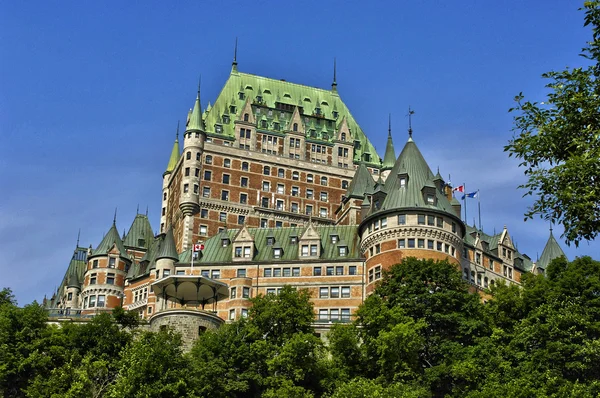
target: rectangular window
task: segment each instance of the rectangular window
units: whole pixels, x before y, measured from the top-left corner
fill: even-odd
[[[385,218],[380,220],[380,224],[382,229],[387,227],[387,218]]]
[[[339,298],[340,290],[340,288],[338,287],[331,287],[330,293],[330,297],[333,298]]]
[[[298,267],[293,267],[292,270],[292,276],[296,277],[299,276],[300,276],[300,268]]]
[[[329,316],[328,311],[327,309],[319,309],[319,320],[321,320],[325,321],[329,320]]]
[[[250,296],[250,288],[248,287],[243,287],[243,298],[249,298]]]
[[[342,266],[336,266],[336,275],[343,275],[344,273],[344,267]]]
[[[93,295],[89,297],[89,307],[92,308],[96,306],[96,297],[97,296]]]
[[[329,277],[330,276],[334,275],[334,268],[333,266],[330,266],[326,267],[326,273]]]
[[[270,268],[265,268],[263,272],[264,277],[272,277],[272,269]]]
[[[93,261],[93,268],[98,268],[98,260],[96,259],[94,260]]]
[[[274,288],[267,288],[266,290],[266,294],[269,295],[275,295],[276,293],[276,289]]]
[[[219,215],[219,221],[222,222],[226,222],[227,220],[227,213],[223,212],[220,212]]]
[[[398,239],[397,243],[397,247],[399,248],[403,248],[407,247],[405,245],[405,239]]]
[[[219,279],[220,277],[220,270],[212,270],[211,273],[211,278],[215,279]]]
[[[223,167],[227,167],[227,168],[231,167],[231,160],[226,158],[227,159],[224,159],[223,163]]]
[[[244,309],[246,308],[242,309],[241,310],[241,317],[246,318],[248,317],[248,309]]]
[[[350,287],[342,287],[341,290],[341,297],[344,298],[349,298],[350,296]]]
[[[319,266],[317,266],[313,268],[313,275],[316,276],[321,276],[322,274],[322,268]]]
[[[311,189],[307,189],[306,191],[306,195],[307,199],[313,199],[314,195],[313,190]]]
[[[222,189],[221,196],[221,200],[226,201],[230,200],[229,199],[229,191],[223,190]]]
[[[201,275],[202,277],[209,278],[210,276],[209,270],[201,270]]]
[[[310,255],[313,256],[317,256],[318,254],[317,249],[317,245],[310,245]]]
[[[442,217],[437,217],[437,227],[443,228],[444,224],[443,219]]]
[[[349,275],[357,275],[357,266],[349,266]]]
[[[327,201],[328,197],[328,193],[323,191],[320,194],[320,200],[323,201]]]
[[[417,243],[417,247],[419,248],[423,248],[425,247],[425,243],[424,239],[418,239]]]
[[[230,175],[228,174],[223,174],[222,179],[222,183],[225,184],[229,184],[230,182]]]
[[[202,224],[199,228],[199,234],[203,236],[206,236],[208,233],[208,227],[203,225]]]
[[[429,250],[433,250],[434,248],[434,241],[432,240],[428,240],[427,243],[427,247]]]
[[[381,252],[381,246],[380,244],[376,244],[375,247],[375,253],[378,254]]]
[[[319,297],[322,298],[328,298],[329,294],[329,289],[326,287],[321,287],[319,290]]]
[[[114,284],[115,282],[115,274],[112,273],[108,273],[107,276],[106,283],[109,284]]]
[[[302,245],[301,250],[301,255],[304,256],[308,256],[309,254],[309,246],[307,245]]]
[[[204,173],[204,180],[207,181],[211,181],[212,173],[211,171],[207,170],[205,170]]]
[[[241,177],[241,179],[240,183],[241,187],[247,187],[248,185],[248,177]]]
[[[244,277],[245,279],[246,275],[246,269],[238,269],[237,272],[237,277],[240,278]]]
[[[311,205],[306,205],[306,214],[308,215],[312,215],[313,211],[313,206]]]
[[[282,184],[277,184],[277,188],[276,192],[279,194],[284,194],[285,190],[285,186]]]
[[[435,224],[435,217],[431,215],[428,215],[427,218],[427,225],[432,226],[436,225]]]
[[[206,198],[209,198],[210,196],[210,188],[208,187],[203,187],[202,196]]]
[[[109,260],[108,267],[111,268],[115,268],[116,258],[112,257],[110,257]]]
[[[281,277],[281,268],[274,268],[273,271],[273,276],[276,277]]]
[[[293,186],[291,191],[291,195],[294,196],[299,196],[299,187]]]
[[[97,304],[96,306],[101,308],[105,307],[106,300],[106,296],[104,295],[98,295],[97,298]]]
[[[415,248],[415,239],[413,238],[409,238],[408,241],[408,248]]]
[[[270,182],[266,181],[263,181],[262,186],[262,190],[264,191],[268,191],[266,192],[270,191]]]
[[[90,285],[96,284],[97,282],[97,278],[96,274],[91,274],[90,277]]]
[[[247,246],[246,246],[243,248],[244,252],[244,258],[251,258],[252,254],[252,252],[251,247]]]
[[[291,272],[290,268],[286,268],[288,267],[284,268],[283,269],[283,277],[289,277],[291,276]]]
[[[230,309],[229,312],[229,320],[234,320],[235,318],[235,309]]]
[[[425,215],[418,215],[418,224],[421,225],[425,225]]]

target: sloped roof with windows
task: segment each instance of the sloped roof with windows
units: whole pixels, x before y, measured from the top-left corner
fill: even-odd
[[[482,244],[483,252],[496,258],[499,258],[498,247],[498,243],[501,238],[502,234],[488,235],[474,226],[470,226],[466,225],[466,233],[463,240],[466,245],[470,247],[475,247],[475,241],[478,235],[480,241]],[[514,252],[514,264],[517,269],[524,271],[531,271],[533,268],[533,263],[529,257],[515,249]]]
[[[124,259],[130,260],[120,236],[117,230],[115,222],[113,224],[96,249],[95,249],[90,257],[101,255],[105,255],[109,253],[113,246],[116,246],[120,254],[120,257]]]
[[[290,227],[273,229],[257,228],[248,228],[249,233],[254,237],[254,255],[251,261],[256,263],[281,262],[301,260],[299,253],[300,239],[307,227]],[[320,260],[352,260],[361,258],[357,230],[357,226],[315,226],[321,241],[321,253]],[[223,236],[217,235],[208,239],[199,259],[194,261],[195,264],[231,263],[233,256],[234,238],[239,230],[226,230],[227,235],[232,243],[223,248],[222,241]],[[185,264],[189,263],[191,259],[191,249],[179,254],[180,263]],[[281,258],[274,258],[273,248],[281,248],[283,252]],[[342,245],[348,247],[346,256],[340,256],[338,248]],[[332,244],[331,238],[332,233],[338,236],[338,243]],[[275,238],[272,246],[267,244],[267,237]],[[292,243],[292,237],[296,237],[296,243]]]
[[[147,215],[141,214],[137,214],[123,242],[124,246],[134,248],[148,249],[152,243],[154,235]]]
[[[366,194],[372,193],[375,183],[373,177],[366,167],[365,163],[361,161],[349,185],[346,195],[347,198],[364,198]]]
[[[294,107],[300,107],[303,111],[302,119],[307,119],[307,127],[314,123],[317,135],[316,141],[333,142],[337,135],[339,125],[345,117],[352,139],[360,141],[360,146],[355,149],[354,156],[355,162],[362,158],[365,153],[370,155],[370,165],[379,166],[380,159],[375,149],[336,91],[307,86],[276,79],[238,72],[236,67],[231,73],[213,106],[206,111],[204,122],[205,131],[210,135],[221,136],[231,139],[235,139],[234,121],[239,118],[246,102],[249,98],[255,109],[260,108],[265,112],[269,109],[276,110],[270,114],[256,115],[268,121],[266,130],[271,128],[274,122],[281,123],[281,131],[274,132],[280,134],[284,131],[289,129],[288,125],[291,119]],[[289,105],[287,110],[277,109],[276,103]],[[223,123],[223,115],[230,115],[230,123]],[[220,134],[216,133],[215,125],[220,125],[222,130]],[[236,114],[231,113],[231,106],[235,107]],[[192,111],[192,117],[189,124],[195,123]],[[323,131],[327,134],[327,138],[323,138]],[[337,111],[337,118],[333,115]],[[242,92],[244,97],[239,98]]]

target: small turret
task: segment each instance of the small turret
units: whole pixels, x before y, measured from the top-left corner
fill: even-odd
[[[174,263],[180,260],[176,248],[172,227],[169,227],[166,233],[161,239],[159,248],[155,258],[156,262],[157,277],[165,277],[174,274],[175,268]]]
[[[382,167],[383,174],[383,178],[386,179],[390,171],[394,166],[396,160],[396,156],[392,138],[391,131],[391,114],[388,121],[388,135],[385,154],[384,157]]]

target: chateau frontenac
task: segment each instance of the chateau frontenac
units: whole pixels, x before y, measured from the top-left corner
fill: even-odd
[[[160,194],[161,212],[155,221],[156,236],[147,214],[137,214],[125,235],[119,235],[115,219],[102,240],[89,248],[77,246],[58,289],[45,304],[52,316],[85,318],[119,306],[138,312],[152,328],[175,326],[192,334],[247,315],[253,296],[276,294],[286,285],[309,290],[314,304],[316,330],[326,330],[331,323],[350,321],[358,307],[373,290],[386,269],[408,257],[452,261],[475,290],[483,292],[498,281],[518,284],[524,272],[542,273],[553,258],[565,255],[551,233],[540,258],[535,261],[517,250],[506,227],[499,233],[487,234],[461,220],[461,205],[438,170],[434,175],[420,151],[411,131],[393,136],[389,127],[385,154],[381,157],[338,93],[335,75],[330,90],[239,72],[235,57],[230,74],[216,100],[202,109],[200,87],[180,136],[178,128],[172,149],[165,148],[165,168]],[[397,156],[393,141],[403,146]]]

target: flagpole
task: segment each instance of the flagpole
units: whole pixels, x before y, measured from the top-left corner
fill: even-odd
[[[482,232],[481,214],[480,199],[480,193],[479,188],[477,192],[478,204],[478,208],[479,224],[479,228]]]
[[[191,270],[190,274],[193,275],[194,259],[194,245],[192,245],[191,252]]]
[[[467,203],[466,198],[467,188],[466,190],[466,185],[467,184],[463,183],[463,188],[464,190],[462,200],[463,198],[464,210],[465,216],[464,221],[465,219],[465,224],[468,224],[467,212],[467,208],[466,203]]]

